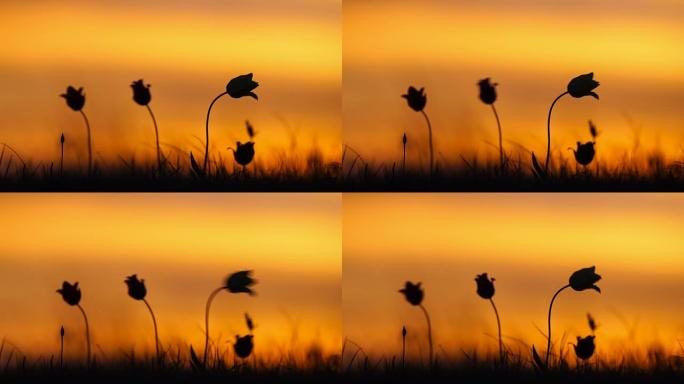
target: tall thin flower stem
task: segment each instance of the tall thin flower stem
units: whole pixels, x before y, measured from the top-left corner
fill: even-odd
[[[159,135],[157,123],[154,115],[151,108],[150,107],[147,103],[146,107],[152,119],[154,125],[156,141],[157,156],[158,168],[159,173],[161,174],[162,170],[161,150],[160,149]]]
[[[431,123],[427,115],[424,110],[420,110],[423,115],[426,121],[428,127],[429,139],[429,143],[430,165],[430,172],[429,172],[431,179],[433,175],[434,162],[434,158],[433,141],[432,134]]]
[[[92,148],[91,131],[89,121],[86,115],[83,111],[84,110],[79,110],[79,111],[83,117],[84,120],[86,125],[87,135],[88,160],[88,176],[92,175]]]
[[[88,319],[86,313],[83,308],[80,304],[76,305],[81,312],[83,316],[85,323],[85,329],[87,348],[86,366],[89,368],[90,367],[91,357],[91,346],[90,335],[89,324]]]
[[[64,155],[64,135],[62,134],[60,142],[61,149],[60,162],[60,176],[64,175],[63,174]]]
[[[158,365],[161,361],[161,357],[159,348],[159,344],[158,329],[156,318],[153,311],[151,307],[146,299],[142,300],[147,307],[151,315],[153,321],[155,337],[156,356]]]
[[[498,312],[498,311],[492,298],[489,299],[489,300],[493,308],[496,317],[498,330],[499,347],[501,364],[503,365],[504,363],[504,352],[503,348],[502,335],[500,318]]]
[[[62,325],[60,332],[60,369],[63,369],[63,365],[64,345],[64,328]]]
[[[557,101],[565,95],[569,93],[566,91],[558,96],[552,103],[549,110],[547,121],[547,149],[545,165],[545,173],[548,174],[548,169],[550,157],[550,138],[551,134],[550,127],[551,115],[553,108]]]
[[[211,292],[206,304],[205,311],[205,345],[203,359],[203,366],[206,366],[207,359],[208,355],[209,333],[209,315],[211,304],[215,296],[224,289],[224,287],[220,287]]]
[[[503,172],[504,166],[504,156],[502,140],[502,130],[499,117],[495,107],[494,104],[491,104],[492,109],[497,123],[499,139],[500,162],[500,167],[502,172]]]
[[[206,135],[205,136],[205,154],[204,158],[203,171],[206,173],[208,165],[208,161],[209,157],[208,153],[209,149],[209,123],[210,113],[213,106],[218,99],[227,94],[227,92],[224,92],[215,97],[215,98],[211,103],[208,109],[206,118],[205,131]]]
[[[405,176],[406,170],[406,142],[404,142],[403,145],[403,157],[402,172]]]
[[[432,330],[430,318],[428,313],[424,306],[421,304],[419,306],[423,312],[425,316],[427,322],[428,330],[429,353],[429,366],[431,369],[433,362],[433,349]]]
[[[557,296],[565,289],[571,286],[568,284],[559,289],[553,296],[549,306],[548,317],[548,322],[547,347],[545,361],[545,366],[548,367],[549,363],[551,344],[551,320],[552,310],[553,304]]]
[[[406,368],[405,367],[405,360],[406,342],[406,334],[402,334],[402,369]]]

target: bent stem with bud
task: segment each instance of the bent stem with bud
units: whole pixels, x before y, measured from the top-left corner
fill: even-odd
[[[548,175],[548,170],[550,158],[550,134],[551,136],[550,124],[552,111],[557,101],[570,92],[566,91],[558,96],[552,103],[549,110],[547,120],[547,150],[545,164],[545,171]]]
[[[213,106],[219,98],[229,93],[225,91],[214,98],[209,107],[206,118],[205,129],[205,152],[203,166],[203,171],[205,172],[207,171],[209,155],[208,156],[209,146],[209,120],[211,111]]]
[[[88,159],[88,176],[92,175],[92,148],[91,131],[88,118],[81,108],[79,111],[83,117],[84,120],[86,125],[87,135],[87,139]]]
[[[433,174],[434,162],[434,158],[433,141],[432,134],[431,123],[428,116],[424,111],[424,110],[419,111],[421,112],[425,119],[427,124],[428,130],[429,150],[430,160],[429,164],[430,168],[429,174],[432,179]]]
[[[158,169],[158,171],[161,175],[162,171],[162,162],[160,145],[159,138],[159,133],[157,124],[156,119],[149,104],[145,105],[152,119],[155,131],[156,146]]]
[[[504,169],[504,156],[502,140],[502,130],[500,120],[494,104],[492,102],[491,106],[497,123],[498,131],[499,142],[500,162],[500,166],[502,173]]]

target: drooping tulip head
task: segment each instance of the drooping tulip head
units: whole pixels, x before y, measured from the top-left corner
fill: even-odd
[[[578,291],[582,291],[587,289],[591,289],[595,290],[600,293],[601,291],[599,287],[594,284],[601,279],[601,276],[595,273],[595,266],[581,269],[572,274],[569,279],[569,284],[574,290]]]
[[[150,86],[148,83],[146,86],[141,78],[140,80],[134,81],[131,85],[133,92],[133,99],[138,105],[145,106],[149,104],[151,100]]]
[[[424,296],[424,293],[421,287],[421,282],[414,284],[408,281],[407,281],[404,288],[400,289],[399,292],[403,294],[408,302],[412,305],[416,306],[421,304]]]
[[[491,83],[490,78],[486,78],[479,81],[478,84],[480,88],[480,92],[479,96],[482,102],[489,105],[493,104],[496,101],[497,95],[495,87],[499,84],[495,83]]]
[[[595,336],[591,335],[584,338],[577,336],[577,344],[573,346],[577,357],[583,360],[589,359],[593,354],[595,350],[595,344],[594,342]]]
[[[494,296],[495,290],[493,282],[496,280],[493,278],[489,279],[487,273],[477,275],[475,279],[477,286],[477,294],[484,299],[490,299]]]
[[[246,271],[242,271],[236,272],[228,276],[224,288],[233,293],[246,293],[250,295],[255,295],[255,292],[251,288],[252,285],[256,284],[256,280],[255,280],[250,276],[253,271],[250,270]]]
[[[595,154],[595,149],[594,147],[595,143],[591,141],[583,144],[578,141],[577,144],[577,149],[573,151],[576,161],[580,164],[584,166],[588,165],[593,161]]]
[[[136,300],[143,300],[145,297],[147,292],[146,289],[145,284],[143,279],[138,279],[137,274],[132,275],[127,277],[125,282],[128,288],[128,295],[132,298]]]
[[[243,166],[248,165],[253,159],[255,154],[254,145],[256,143],[249,141],[251,142],[242,143],[238,141],[236,144],[236,148],[233,152],[234,158],[237,163]]]
[[[248,73],[250,74],[241,75],[234,78],[229,81],[226,87],[227,94],[234,98],[240,98],[246,96],[252,97],[256,100],[258,100],[258,96],[252,91],[257,88],[259,84],[253,80],[253,73]]]
[[[236,340],[233,346],[235,354],[239,357],[243,359],[249,357],[252,352],[253,348],[253,335],[247,335],[243,336],[235,335]]]
[[[591,96],[599,100],[599,97],[593,90],[599,86],[599,82],[595,81],[593,78],[593,71],[592,73],[584,74],[576,77],[569,82],[567,86],[567,90],[570,95],[576,98],[587,96]]]
[[[60,96],[66,99],[67,104],[72,110],[76,111],[80,111],[84,107],[85,101],[85,94],[83,93],[83,89],[81,86],[77,91],[73,86],[68,86],[67,90],[65,94],[61,94]]]
[[[407,94],[401,95],[401,97],[405,98],[410,108],[411,108],[417,112],[419,112],[423,110],[426,104],[427,98],[424,92],[424,87],[418,90],[411,85],[408,89]]]
[[[61,289],[57,289],[57,293],[61,294],[64,301],[68,304],[72,306],[78,305],[81,299],[81,292],[78,286],[79,282],[75,282],[73,285],[65,281],[64,281]]]

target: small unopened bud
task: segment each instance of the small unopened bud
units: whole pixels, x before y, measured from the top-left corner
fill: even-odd
[[[63,326],[61,326],[60,333],[60,334],[62,338],[65,334],[65,331]]]
[[[65,140],[65,137],[63,133],[62,132],[60,139],[61,144],[64,144]]]
[[[407,141],[407,137],[405,133],[404,132],[402,140],[404,145],[406,145]]]
[[[402,337],[406,337],[407,331],[405,326],[403,326],[402,329]]]

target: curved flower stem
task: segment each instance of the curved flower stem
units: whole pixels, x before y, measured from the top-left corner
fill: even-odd
[[[499,347],[501,363],[503,366],[504,362],[504,354],[502,338],[501,324],[499,315],[496,307],[494,302],[492,298],[489,299],[489,300],[494,310],[497,322],[498,330]]]
[[[92,172],[92,150],[91,131],[88,118],[87,117],[83,110],[79,110],[79,111],[83,117],[86,125],[87,135],[88,160],[88,176],[91,176]]]
[[[559,293],[571,286],[568,284],[559,289],[553,296],[549,306],[548,317],[548,323],[547,346],[545,362],[545,365],[548,369],[550,355],[551,343],[551,317],[553,304]]]
[[[146,299],[142,300],[147,307],[152,317],[154,328],[156,353],[157,363],[158,365],[161,361],[161,357],[159,347],[159,343],[158,330],[156,318],[151,307]]]
[[[154,115],[151,108],[150,107],[148,103],[146,106],[149,113],[152,119],[154,125],[156,140],[157,157],[158,165],[158,170],[161,175],[162,169],[161,152],[160,150],[159,135],[157,123]]]
[[[216,295],[224,289],[224,287],[220,287],[211,292],[206,304],[205,311],[205,345],[203,359],[203,367],[206,366],[207,358],[208,354],[209,332],[209,313],[212,301]]]
[[[548,174],[548,170],[550,155],[550,125],[551,115],[553,108],[557,101],[565,95],[569,93],[567,91],[561,94],[553,101],[549,110],[547,121],[547,151],[545,165],[545,173]]]
[[[214,98],[209,107],[206,118],[205,129],[206,136],[205,137],[205,154],[204,158],[203,171],[206,173],[208,165],[209,137],[209,119],[211,110],[216,101],[223,96],[227,94],[227,92],[223,92]]]
[[[503,172],[504,166],[504,156],[502,142],[502,130],[499,117],[495,107],[494,104],[491,104],[492,109],[497,123],[499,139],[500,162],[500,167],[502,172]]]
[[[90,365],[91,357],[91,344],[90,337],[89,324],[87,316],[83,308],[80,304],[76,305],[81,312],[84,318],[85,324],[86,341],[87,345],[87,350],[86,365],[89,369]]]
[[[63,176],[63,172],[64,156],[64,143],[62,140],[60,144],[61,149],[60,162],[60,177]]]
[[[434,158],[433,149],[433,143],[432,134],[431,123],[429,119],[427,114],[422,109],[421,112],[423,115],[427,123],[429,136],[429,143],[430,165],[430,170],[429,174],[432,179],[433,171]]]
[[[423,312],[426,318],[428,329],[429,354],[429,365],[430,369],[432,367],[433,359],[433,345],[432,334],[431,323],[429,315],[427,311],[424,306],[421,304],[419,306]]]

